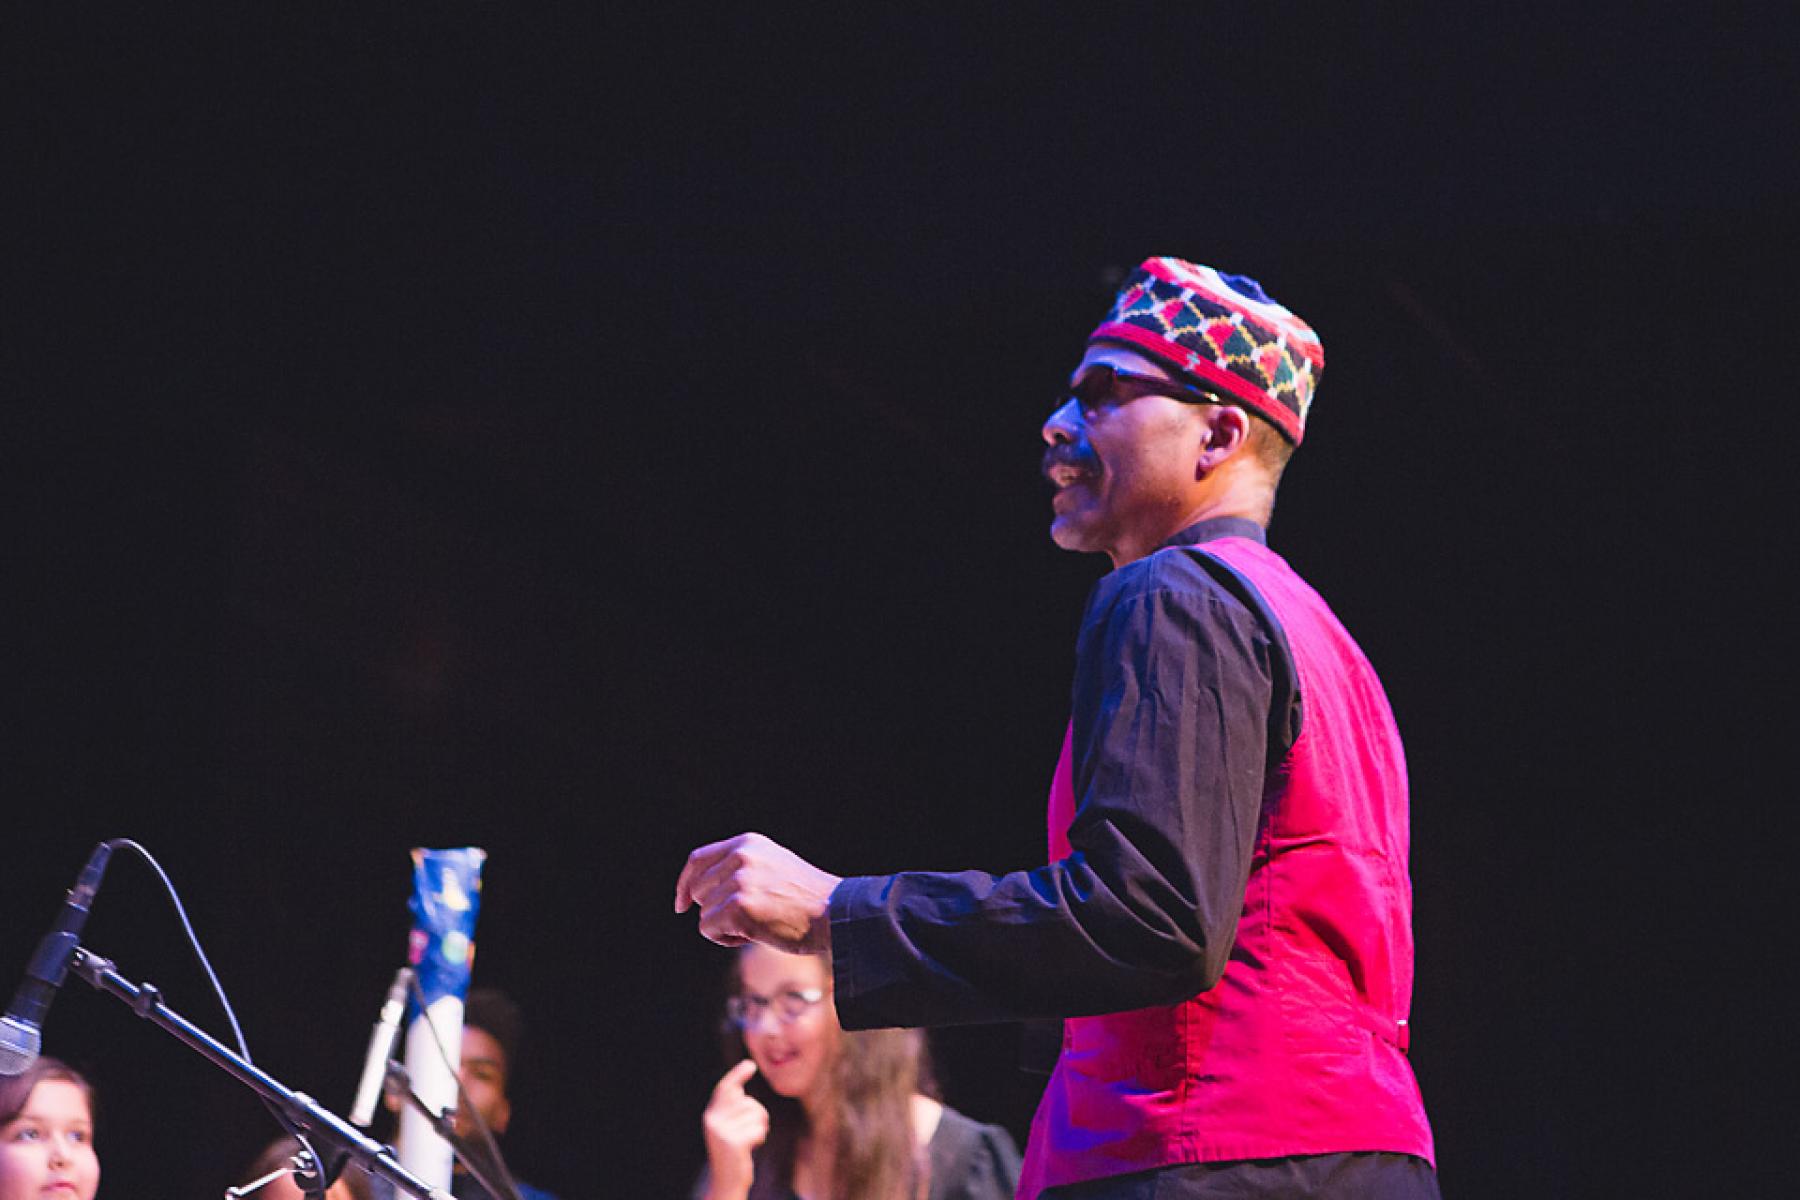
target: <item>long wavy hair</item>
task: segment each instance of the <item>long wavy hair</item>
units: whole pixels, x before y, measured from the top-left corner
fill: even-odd
[[[821,1076],[825,1102],[839,1114],[834,1142],[829,1151],[831,1194],[812,1200],[925,1200],[929,1185],[928,1158],[917,1142],[911,1104],[915,1094],[936,1094],[925,1038],[919,1030],[841,1031],[835,1055]],[[753,1155],[754,1175],[748,1200],[781,1200],[793,1194],[794,1163],[801,1138],[811,1130],[806,1110],[799,1100],[776,1094],[757,1076],[748,1088],[770,1112],[770,1134]],[[738,1062],[748,1053],[740,1031],[727,1021],[722,1028],[729,1062]],[[741,986],[739,964],[746,949],[735,954],[727,985],[735,993]]]

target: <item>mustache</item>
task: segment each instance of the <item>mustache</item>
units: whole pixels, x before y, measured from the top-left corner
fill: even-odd
[[[1043,455],[1039,473],[1048,481],[1054,468],[1065,467],[1089,473],[1096,472],[1100,465],[1091,448],[1085,443],[1059,443],[1048,448]]]

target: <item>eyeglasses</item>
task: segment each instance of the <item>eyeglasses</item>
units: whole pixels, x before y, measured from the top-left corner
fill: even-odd
[[[1122,403],[1147,395],[1157,395],[1192,403],[1225,404],[1224,400],[1215,394],[1176,379],[1126,371],[1105,362],[1089,367],[1059,403],[1075,400],[1084,409],[1096,407],[1108,402]]]
[[[773,1012],[781,1025],[790,1024],[799,1019],[824,999],[826,993],[822,988],[786,990],[770,997],[748,994],[730,997],[726,1003],[726,1016],[729,1023],[740,1029],[748,1029],[759,1025],[765,1013]]]

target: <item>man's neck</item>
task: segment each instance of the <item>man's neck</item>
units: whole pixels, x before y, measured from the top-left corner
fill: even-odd
[[[1203,522],[1231,518],[1241,519],[1266,528],[1266,521],[1261,510],[1237,504],[1209,504],[1192,509],[1186,518],[1174,523],[1156,540],[1109,552],[1115,570],[1149,555],[1184,531]]]

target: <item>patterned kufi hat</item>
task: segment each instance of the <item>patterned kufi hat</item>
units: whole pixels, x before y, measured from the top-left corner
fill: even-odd
[[[1269,420],[1296,446],[1302,440],[1306,418],[1323,362],[1322,345],[1313,330],[1300,318],[1268,297],[1255,280],[1170,257],[1146,259],[1127,279],[1108,314],[1088,340],[1121,343],[1138,350]]]

